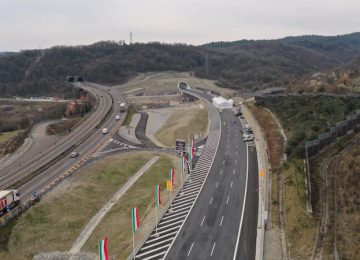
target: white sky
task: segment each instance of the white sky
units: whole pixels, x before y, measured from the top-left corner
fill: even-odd
[[[88,44],[102,40],[124,40],[129,41],[129,31],[133,31],[133,38],[135,42],[147,42],[151,41],[170,42],[179,42],[193,44],[200,44],[212,41],[230,41],[244,39],[265,39],[278,38],[291,35],[316,34],[325,35],[335,35],[360,31],[360,0],[354,0],[183,0],[34,0],[0,0],[0,51],[14,51],[22,49],[45,48],[56,45],[71,45]]]

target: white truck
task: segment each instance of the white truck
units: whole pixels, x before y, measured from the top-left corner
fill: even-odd
[[[120,112],[125,112],[126,110],[126,104],[124,103],[120,103],[119,108],[120,108]]]
[[[9,211],[20,203],[20,195],[18,191],[16,190],[0,190],[0,215],[2,215],[7,212]]]

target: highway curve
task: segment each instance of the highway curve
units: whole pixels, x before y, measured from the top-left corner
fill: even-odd
[[[247,144],[243,142],[241,133],[242,127],[240,120],[235,118],[233,110],[225,110],[220,113],[222,125],[220,143],[211,169],[203,188],[191,212],[167,254],[165,259],[255,259],[258,200],[257,190],[258,186],[258,175],[256,150],[253,142]]]

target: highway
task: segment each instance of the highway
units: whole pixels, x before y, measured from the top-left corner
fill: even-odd
[[[81,154],[76,158],[71,158],[68,154],[47,169],[40,172],[25,182],[21,182],[16,188],[18,188],[22,196],[23,201],[29,198],[34,190],[38,192],[52,182],[67,170],[73,167],[83,161],[85,156],[89,157],[89,153],[108,136],[101,134],[101,127],[108,127],[110,132],[112,128],[118,128],[124,119],[117,121],[115,119],[115,114],[120,114],[117,102],[117,100],[123,102],[125,101],[119,93],[110,89],[110,92],[107,87],[88,83],[80,86],[97,97],[98,101],[97,107],[89,117],[69,134],[59,141],[57,145],[44,149],[40,155],[35,155],[33,160],[22,165],[12,164],[1,170],[0,175],[0,188],[2,189],[11,185],[18,179],[22,178],[39,167],[68,149],[68,153],[75,150]],[[110,110],[110,114],[103,124],[99,125],[105,115]]]
[[[246,143],[242,140],[242,132],[244,122],[235,117],[233,110],[223,110],[220,114],[220,119],[216,116],[210,107],[210,120],[221,125],[221,132],[211,123],[209,136],[202,153],[191,175],[191,182],[186,181],[183,187],[172,203],[173,213],[168,210],[161,219],[158,226],[160,236],[156,236],[154,230],[141,246],[136,255],[136,259],[251,259],[255,259],[256,246],[258,199],[258,180],[257,157],[255,145],[253,141]],[[186,92],[202,97],[207,100],[211,101],[211,96],[203,93],[186,90]],[[216,131],[220,132],[218,146],[214,146],[213,140],[216,136]],[[218,148],[213,153],[209,147]]]
[[[199,196],[194,207],[167,255],[166,259],[255,259],[256,231],[258,202],[257,197],[257,162],[256,151],[253,143],[248,145],[243,142],[241,132],[242,126],[239,118],[234,122],[234,113],[230,110],[225,110],[220,114],[222,123],[221,140],[212,167],[202,191]]]

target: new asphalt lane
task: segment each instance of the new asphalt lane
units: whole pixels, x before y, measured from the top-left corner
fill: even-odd
[[[235,118],[232,110],[224,110],[221,114],[222,127],[220,143],[211,169],[202,191],[199,196],[189,216],[165,258],[168,259],[255,259],[257,211],[258,207],[258,175],[256,151],[253,141],[247,144],[242,141],[242,126],[240,120]]]

